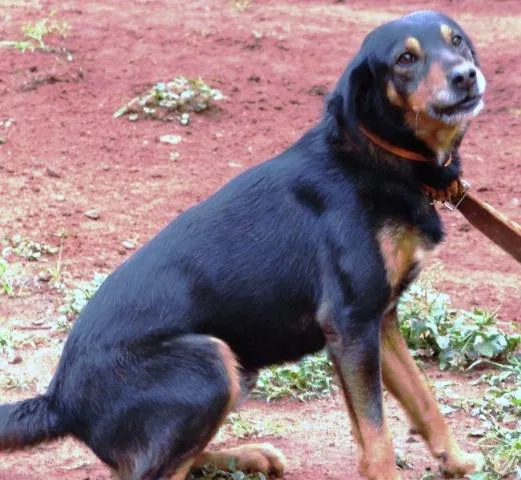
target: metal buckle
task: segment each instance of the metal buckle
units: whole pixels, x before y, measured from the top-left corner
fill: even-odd
[[[444,205],[449,211],[453,211],[457,210],[459,206],[465,198],[471,188],[471,184],[464,180],[460,180],[461,185],[463,188],[463,193],[457,203],[455,204],[449,201],[444,201]]]

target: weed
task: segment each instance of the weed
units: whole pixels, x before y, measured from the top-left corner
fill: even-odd
[[[77,283],[74,289],[67,291],[66,296],[66,303],[59,308],[60,313],[65,314],[68,319],[72,319],[78,315],[101,285],[106,278],[107,275],[99,273],[95,273],[91,281],[82,281]]]
[[[230,472],[226,472],[218,469],[211,465],[206,465],[200,468],[193,469],[186,479],[188,480],[267,480],[266,476],[260,472],[258,473],[247,474],[236,470],[233,464],[233,459],[230,459]]]
[[[57,261],[55,266],[49,269],[49,272],[53,281],[53,284],[58,287],[62,286],[61,282],[62,276],[62,259],[64,243],[67,237],[67,233],[64,229],[59,232],[60,243],[58,247],[57,246],[58,252],[58,256]]]
[[[51,35],[57,35],[66,38],[70,30],[70,26],[68,22],[55,20],[48,17],[32,23],[25,24],[22,28],[23,40],[8,40],[0,42],[0,46],[17,49],[23,52],[39,50],[50,52],[57,50],[46,43],[46,38]]]
[[[12,236],[9,240],[10,247],[3,250],[9,253],[13,253],[18,256],[26,259],[30,261],[36,261],[41,259],[42,255],[54,255],[59,252],[59,247],[52,246],[44,243],[24,238],[21,234],[17,234]]]
[[[129,120],[136,120],[140,117],[169,121],[177,119],[181,124],[186,125],[190,122],[190,114],[194,112],[198,113],[210,108],[214,101],[224,98],[220,91],[211,87],[200,78],[190,79],[180,76],[167,83],[162,82],[158,83],[147,92],[133,99],[114,113],[114,119],[128,114]]]
[[[4,259],[0,257],[0,293],[3,293],[9,296],[15,296],[15,284],[14,280],[15,276],[12,269],[11,265]]]
[[[34,386],[34,379],[29,381],[22,376],[17,376],[10,374],[6,374],[3,380],[1,385],[4,390],[9,390],[24,391],[28,390]]]
[[[56,324],[56,331],[59,333],[66,334],[70,333],[71,329],[72,329],[73,323],[69,317],[68,316],[64,316],[57,319]]]
[[[269,401],[279,399],[285,397],[291,397],[303,401],[328,395],[337,388],[332,379],[333,368],[331,363],[325,353],[321,353],[305,357],[299,362],[295,364],[286,364],[261,370],[253,396],[265,398]]]
[[[234,437],[242,439],[249,438],[256,436],[258,432],[257,425],[253,422],[241,416],[241,414],[234,412],[229,415],[225,423],[225,424],[230,426],[231,433]]]
[[[38,49],[46,49],[47,47],[44,40],[47,35],[56,34],[64,38],[66,38],[70,30],[70,25],[65,21],[59,21],[48,18],[44,18],[33,23],[29,23],[23,26],[22,29],[24,36],[34,43]]]
[[[439,359],[440,369],[455,368],[462,369],[481,358],[504,362],[508,355],[516,349],[521,343],[521,336],[517,334],[507,334],[499,330],[495,324],[495,314],[477,309],[470,312],[451,309],[448,295],[436,292],[424,284],[416,283],[403,295],[398,308],[401,330],[410,348],[414,350],[415,356]]]
[[[243,439],[259,438],[274,435],[280,436],[288,431],[289,425],[269,419],[264,418],[260,420],[254,420],[246,418],[238,412],[232,412],[227,418],[224,424],[224,427],[227,432],[236,438]]]

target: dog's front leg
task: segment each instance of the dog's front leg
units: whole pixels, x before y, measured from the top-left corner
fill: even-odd
[[[326,338],[326,344],[340,378],[352,424],[353,434],[358,446],[358,467],[360,474],[372,480],[398,480],[400,476],[396,469],[392,441],[385,421],[382,402],[382,388],[379,343],[380,318],[352,318],[352,310],[345,307],[336,315],[331,316],[322,325]]]

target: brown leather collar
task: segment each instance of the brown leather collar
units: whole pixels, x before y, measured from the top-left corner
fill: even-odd
[[[431,160],[425,156],[417,152],[401,148],[388,142],[362,126],[358,127],[362,133],[372,142],[379,147],[394,155],[408,160],[422,162],[430,162]],[[448,167],[452,162],[452,157],[450,154],[449,156],[443,165],[444,168]]]
[[[381,148],[399,157],[414,161],[425,162],[430,161],[425,156],[413,151],[407,150],[397,146],[393,145],[362,126],[360,126],[359,129],[368,139]]]

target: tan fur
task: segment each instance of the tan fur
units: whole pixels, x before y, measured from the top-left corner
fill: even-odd
[[[360,474],[372,480],[398,480],[401,478],[396,469],[394,452],[390,433],[384,421],[383,427],[378,427],[367,418],[361,417],[358,423],[363,441],[363,454],[359,461],[358,467]]]
[[[210,464],[219,469],[226,470],[236,469],[241,471],[250,472],[261,472],[266,476],[272,473],[278,476],[282,476],[286,467],[286,460],[283,454],[269,443],[255,444],[244,445],[233,448],[224,449],[214,452],[206,451],[199,455],[195,461],[194,467]]]
[[[457,137],[461,132],[465,125],[448,125],[427,115],[426,110],[428,104],[430,100],[438,90],[447,88],[447,82],[446,75],[441,65],[436,62],[431,67],[425,78],[418,86],[415,92],[409,95],[404,115],[406,125],[414,131],[416,137],[420,139],[441,157],[448,152]]]
[[[389,99],[390,103],[400,108],[404,108],[404,103],[402,98],[401,97],[398,93],[392,81],[387,82],[386,94],[388,99]]]
[[[441,33],[442,37],[446,43],[450,45],[452,42],[453,31],[452,30],[448,25],[444,24],[442,24],[440,28]]]
[[[425,111],[427,104],[435,92],[438,90],[447,87],[447,82],[446,75],[440,63],[438,62],[434,62],[425,76],[419,84],[415,92],[409,95],[409,105],[414,112],[420,112]]]
[[[436,401],[428,386],[426,381],[409,352],[406,344],[400,332],[396,312],[394,311],[387,315],[382,326],[381,337],[382,353],[382,368],[383,380],[386,387],[402,404],[415,430],[422,435],[434,456],[442,460],[444,469],[453,474],[464,474],[472,472],[481,462],[479,456],[467,454],[461,450],[450,433],[446,422],[440,411]]]
[[[387,280],[393,292],[401,283],[413,264],[423,261],[427,248],[421,236],[416,230],[403,226],[396,226],[384,226],[378,234],[378,238],[387,273]]]
[[[226,369],[230,383],[229,385],[230,397],[226,411],[225,416],[235,407],[241,393],[241,380],[239,372],[240,368],[234,353],[226,343],[216,338],[211,338],[216,344]]]
[[[405,45],[406,47],[409,52],[417,56],[417,57],[421,57],[423,54],[423,52],[420,41],[416,38],[414,37],[410,37],[406,39]]]

